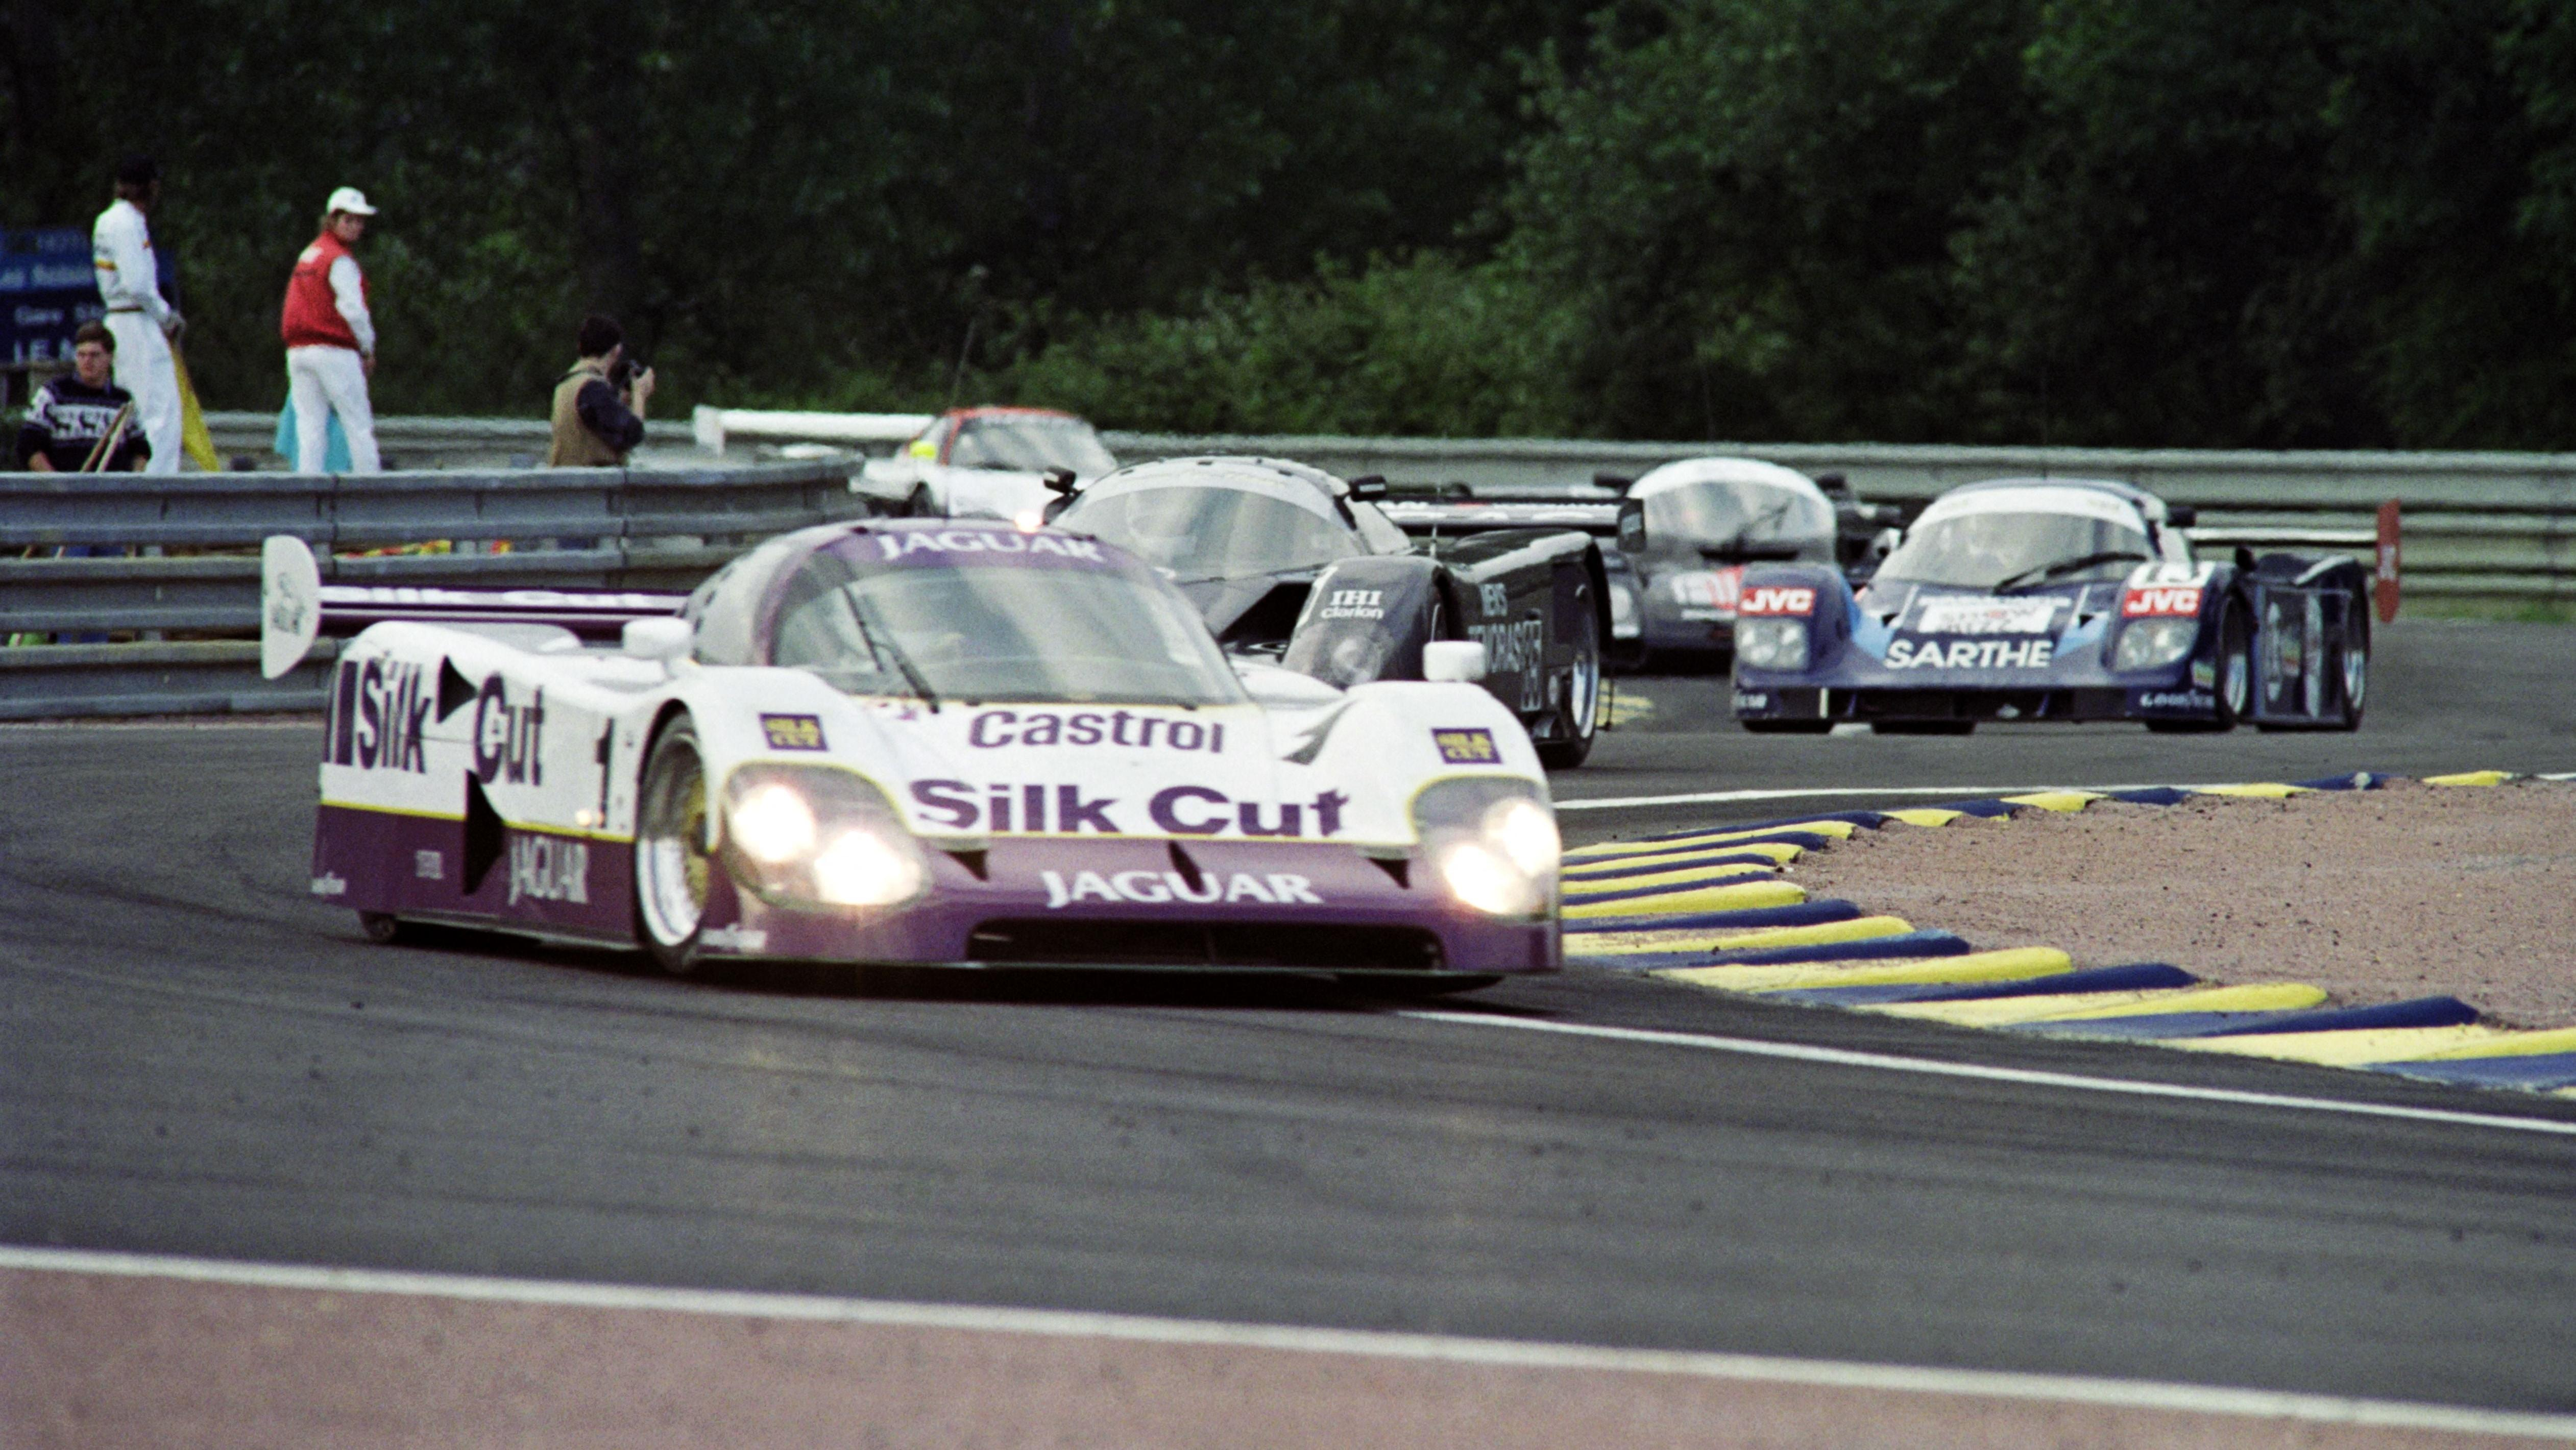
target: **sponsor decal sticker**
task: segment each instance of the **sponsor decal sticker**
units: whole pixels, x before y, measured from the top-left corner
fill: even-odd
[[[436,700],[423,666],[372,658],[344,664],[338,670],[327,754],[328,763],[354,767],[425,773],[424,729]]]
[[[1506,615],[1509,611],[1508,590],[1503,583],[1487,582],[1479,586],[1482,613],[1489,617]]]
[[[702,945],[722,950],[755,952],[766,948],[767,931],[735,925],[702,929],[699,938]]]
[[[1744,594],[1738,607],[1741,616],[1805,616],[1814,613],[1817,592],[1810,586],[1759,586]]]
[[[1046,534],[1024,534],[1015,530],[952,529],[948,530],[875,534],[884,561],[895,561],[917,553],[948,554],[1020,554],[1057,557],[1098,563],[1105,561],[1097,541]]]
[[[994,782],[979,786],[963,780],[927,779],[913,782],[909,790],[916,805],[943,826],[958,831],[1028,834],[1128,834],[1133,807],[1116,796],[1091,796],[1082,785],[1035,782]],[[1175,785],[1155,792],[1143,808],[1157,832],[1180,836],[1329,837],[1338,834],[1350,796],[1338,790],[1325,790],[1308,801],[1279,803],[1234,799],[1222,790],[1200,785]]]
[[[1925,668],[1973,669],[2038,669],[2052,665],[2055,643],[2052,639],[1912,640],[1900,638],[1890,644],[1885,662],[1890,669]]]
[[[588,844],[582,841],[555,836],[515,834],[510,841],[508,904],[515,905],[524,898],[587,905]]]
[[[760,722],[770,748],[777,750],[822,751],[828,749],[818,717],[809,715],[779,714],[761,714]]]
[[[1970,596],[1939,596],[1923,601],[1911,632],[1926,634],[1977,635],[2036,634],[2054,633],[2052,626],[2060,601],[2056,598],[1996,599]]]
[[[434,881],[444,880],[444,857],[442,852],[434,850],[415,850],[415,879]]]
[[[311,880],[310,889],[312,895],[327,897],[334,897],[345,895],[348,889],[346,880],[331,872],[327,872]]]
[[[1736,711],[1756,711],[1766,709],[1770,706],[1771,698],[1767,692],[1753,691],[1735,691],[1731,702]]]
[[[978,713],[970,723],[966,737],[970,746],[984,750],[1016,746],[1116,746],[1214,754],[1224,753],[1224,724],[1188,719],[1171,719],[1124,710],[1063,712],[1036,710],[991,709]]]
[[[2149,709],[2171,709],[2210,710],[2215,708],[2215,696],[2206,690],[2152,691],[2142,693],[2139,698],[2139,707]]]
[[[1723,611],[1737,609],[1741,590],[1743,567],[1735,566],[1715,571],[1696,571],[1677,574],[1671,577],[1671,592],[1679,604]]]
[[[541,757],[544,716],[542,687],[536,690],[525,705],[510,705],[505,680],[498,672],[486,681],[476,699],[473,738],[475,776],[486,785],[502,779],[512,784],[542,785]]]
[[[1233,873],[1223,881],[1217,872],[1203,872],[1195,889],[1180,872],[1137,870],[1103,873],[1085,870],[1074,873],[1070,881],[1059,871],[1047,870],[1040,873],[1048,894],[1047,909],[1054,910],[1085,901],[1146,903],[1231,904],[1249,901],[1264,904],[1327,904],[1312,889],[1309,877],[1284,873]]]
[[[1343,619],[1379,620],[1384,618],[1383,590],[1337,589],[1326,595],[1317,617],[1324,620]]]
[[[2216,661],[2205,659],[2194,660],[2190,668],[2190,679],[2194,686],[2203,689],[2210,689],[2214,687],[2216,675]]]
[[[1485,646],[1489,675],[1516,674],[1522,676],[1521,710],[1534,710],[1543,707],[1541,664],[1545,641],[1545,621],[1538,617],[1510,623],[1468,625],[1466,635]]]
[[[2202,590],[2193,586],[2128,588],[2123,601],[2122,614],[2124,618],[2176,616],[2187,617],[2196,616],[2200,611]]]
[[[1433,742],[1442,760],[1450,764],[1500,764],[1499,749],[1491,730],[1480,728],[1435,728],[1432,732]]]

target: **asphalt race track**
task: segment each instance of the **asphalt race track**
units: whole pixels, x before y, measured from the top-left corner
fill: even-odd
[[[2152,1379],[2527,1409],[2576,1407],[2576,1135],[1912,1072],[1505,1026],[1490,1018],[1655,1030],[2576,1123],[2576,1103],[2447,1090],[2343,1072],[1988,1034],[1760,1004],[1585,971],[1481,992],[1429,1016],[1300,981],[900,974],[859,986],[815,973],[676,983],[627,960],[466,937],[380,948],[305,892],[316,728],[253,726],[0,729],[0,1242],[673,1286],[740,1288]],[[1993,787],[2301,778],[2353,770],[2576,769],[2575,633],[2539,626],[2406,625],[2383,633],[2369,721],[2360,734],[2155,738],[2133,728],[1987,730],[1967,739],[1749,738],[1719,719],[1715,679],[1622,682],[1656,706],[1558,784],[1567,801],[1754,789]],[[1568,812],[1570,837],[1822,809],[1823,797]]]

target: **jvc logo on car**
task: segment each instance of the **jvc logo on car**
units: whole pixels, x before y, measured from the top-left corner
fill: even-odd
[[[2125,618],[2156,616],[2195,616],[2200,612],[2202,591],[2196,586],[2135,588],[2128,590],[2124,599],[2122,613]]]
[[[535,691],[526,705],[511,706],[503,677],[497,673],[486,681],[477,699],[474,722],[474,767],[477,778],[486,785],[506,776],[508,783],[542,785],[541,752],[544,716],[542,687]]]
[[[508,903],[514,905],[525,898],[587,905],[588,844],[579,840],[540,835],[515,835],[510,841]]]
[[[337,670],[327,763],[356,767],[426,773],[423,733],[435,700],[424,669],[418,664],[394,664],[377,657],[343,664]]]
[[[1739,605],[1739,614],[1745,616],[1791,615],[1802,616],[1812,614],[1815,607],[1816,590],[1806,587],[1761,586],[1746,592]]]

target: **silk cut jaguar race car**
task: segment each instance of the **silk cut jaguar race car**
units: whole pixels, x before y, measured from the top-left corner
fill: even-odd
[[[263,668],[282,675],[325,633],[347,637],[331,678],[311,876],[313,894],[353,909],[378,940],[423,921],[642,949],[673,973],[727,958],[922,965],[1270,969],[1361,974],[1392,990],[1449,991],[1557,967],[1557,830],[1537,755],[1512,713],[1472,682],[1482,649],[1466,642],[1433,647],[1428,680],[1332,686],[1271,664],[1229,661],[1171,583],[1115,547],[1060,531],[952,521],[882,519],[806,529],[763,543],[686,595],[325,587],[301,542],[272,538],[265,549]]]
[[[1750,565],[1741,582],[1733,678],[1733,712],[1748,731],[1819,734],[1846,720],[1891,733],[1970,733],[1981,720],[2138,720],[2157,731],[2225,731],[2245,721],[2264,729],[2355,730],[2363,716],[2370,648],[2370,579],[2363,564],[2347,555],[2235,552],[2227,559],[2198,558],[2185,534],[2192,514],[2125,483],[2006,479],[1957,487],[1929,505],[1866,584],[1855,590],[1830,566]]]
[[[1196,606],[1229,654],[1271,661],[1334,686],[1422,678],[1428,645],[1470,640],[1485,647],[1486,687],[1524,724],[1548,768],[1573,768],[1587,757],[1595,739],[1603,649],[1611,631],[1605,567],[1599,543],[1579,528],[1528,527],[1495,510],[1398,505],[1382,509],[1383,480],[1348,481],[1307,465],[1262,457],[1192,457],[1133,465],[1079,489],[1054,516],[1057,524],[1110,542],[1163,571]]]

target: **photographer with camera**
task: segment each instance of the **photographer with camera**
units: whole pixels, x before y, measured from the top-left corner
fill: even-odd
[[[552,439],[546,466],[621,466],[645,435],[644,413],[656,380],[651,367],[626,357],[622,329],[615,320],[594,314],[583,321],[577,335],[578,361],[557,386],[552,400]]]

